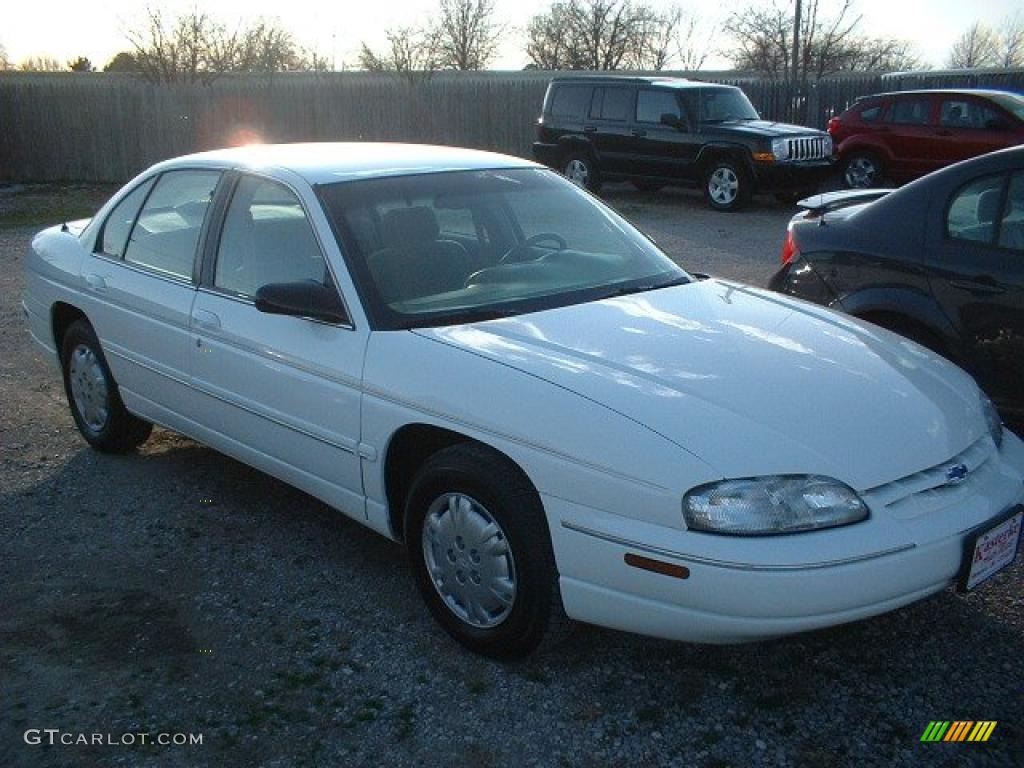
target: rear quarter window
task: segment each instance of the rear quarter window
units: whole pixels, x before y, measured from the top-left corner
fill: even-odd
[[[554,117],[569,118],[583,120],[589,112],[594,87],[587,86],[561,85],[556,87],[552,97],[551,114]]]
[[[883,108],[881,104],[875,104],[864,107],[859,113],[859,116],[862,121],[870,123],[878,122],[882,115]]]

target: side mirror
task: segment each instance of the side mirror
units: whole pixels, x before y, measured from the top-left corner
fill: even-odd
[[[660,117],[660,123],[681,131],[686,131],[686,124],[678,115],[670,113],[663,113]]]
[[[334,323],[345,323],[349,320],[336,290],[313,281],[305,281],[266,284],[257,290],[255,298],[255,309],[265,313],[304,317]]]

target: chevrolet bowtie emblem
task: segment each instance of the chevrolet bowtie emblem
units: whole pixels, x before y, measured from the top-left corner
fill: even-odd
[[[958,484],[964,481],[967,477],[969,473],[968,467],[964,464],[960,463],[949,467],[946,471],[946,476],[947,484]]]

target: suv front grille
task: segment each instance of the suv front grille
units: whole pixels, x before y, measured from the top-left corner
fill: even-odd
[[[789,159],[794,161],[817,160],[828,159],[831,155],[831,141],[825,137],[803,137],[801,138],[788,139]]]

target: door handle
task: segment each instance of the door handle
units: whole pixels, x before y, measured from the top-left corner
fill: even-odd
[[[212,312],[201,309],[194,309],[191,316],[194,326],[201,329],[215,331],[221,328],[219,316]]]
[[[1005,292],[1005,288],[997,283],[991,276],[985,275],[981,275],[966,279],[952,279],[948,282],[953,287],[973,293],[978,294],[1000,294]]]
[[[634,137],[644,137],[647,135],[647,131],[643,129],[635,129],[631,131],[631,132]]]
[[[90,273],[85,276],[86,285],[92,290],[98,292],[104,292],[107,288],[107,284],[105,278],[102,276],[94,273]]]
[[[597,132],[597,127],[588,125],[583,127],[583,132],[586,133],[593,133]]]

